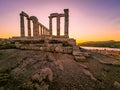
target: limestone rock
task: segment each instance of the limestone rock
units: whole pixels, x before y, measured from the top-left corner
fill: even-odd
[[[74,56],[80,55],[80,52],[78,51],[73,51],[73,55],[76,55]]]
[[[63,51],[62,47],[59,47],[59,46],[55,48],[55,51],[59,53],[62,53]]]
[[[85,69],[83,69],[84,74],[90,77],[92,80],[97,81],[97,80],[90,71],[89,71]]]
[[[50,51],[53,52],[55,51],[55,47],[50,47]]]
[[[84,56],[76,56],[74,57],[75,61],[79,62],[87,60],[86,59],[86,57]]]
[[[120,83],[117,81],[115,81],[113,85],[117,88],[120,88]]]
[[[47,79],[51,82],[53,79],[53,73],[51,69],[49,68],[43,68],[45,69],[41,69],[41,71],[37,73],[36,73],[32,76],[32,80],[35,81],[39,82],[40,83],[43,81],[41,80]]]
[[[86,57],[90,57],[90,54],[86,52],[85,52],[82,54]]]
[[[48,86],[50,86],[43,82],[39,85],[38,83],[34,83],[36,84],[34,85],[36,89],[37,90],[48,90]]]
[[[77,56],[81,54],[81,53],[78,46],[73,46],[73,55]]]
[[[48,62],[49,60],[51,62],[56,61],[56,60],[52,53],[48,53],[46,57]]]
[[[68,49],[67,51],[70,55],[73,51],[73,48],[71,47],[67,47]]]
[[[53,79],[53,73],[51,69],[49,68],[45,68],[41,70],[40,76],[44,78],[42,79],[49,78],[47,79],[51,82]]]
[[[63,65],[61,61],[56,61],[54,62],[56,66],[58,66],[59,69],[63,71],[64,71],[64,69]]]
[[[76,40],[74,39],[69,39],[68,42],[69,45],[75,46],[76,44]]]
[[[41,76],[37,73],[32,76],[32,80],[35,81],[41,82],[42,81],[42,77],[39,77]]]

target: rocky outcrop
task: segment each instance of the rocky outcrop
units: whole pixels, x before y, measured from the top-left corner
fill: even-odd
[[[86,61],[86,58],[90,57],[89,53],[80,51],[79,46],[73,46],[73,53],[72,53],[74,57],[74,60],[78,62],[85,61]]]
[[[45,79],[46,79],[51,82],[52,82],[53,78],[53,73],[51,69],[49,68],[43,68],[45,69],[41,69],[41,71],[36,73],[32,76],[32,80],[34,81],[38,81],[40,83]]]
[[[119,89],[120,89],[120,83],[117,81],[115,81],[113,85],[115,85],[113,86]]]

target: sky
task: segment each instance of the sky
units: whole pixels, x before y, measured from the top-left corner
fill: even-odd
[[[64,13],[63,9],[68,8],[69,10],[69,34],[70,38],[74,38],[77,39],[78,42],[91,41],[100,41],[113,40],[120,41],[120,0],[0,0],[0,38],[8,38],[14,36],[20,36],[20,17],[19,15],[21,11],[23,11],[27,13],[28,15],[32,16],[36,16],[39,20],[39,22],[43,24],[47,27],[49,27],[49,21],[48,16],[52,13],[58,12],[59,13]],[[64,18],[61,18],[61,33],[63,36],[64,28]],[[55,36],[56,32],[56,19],[53,19],[53,33]],[[27,24],[25,19],[25,25],[27,28],[26,23]],[[26,27],[25,29],[26,35],[27,33]]]

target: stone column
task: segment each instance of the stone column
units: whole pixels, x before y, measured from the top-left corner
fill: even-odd
[[[27,18],[28,22],[28,36],[31,37],[31,29],[30,20],[31,19]]]
[[[45,35],[45,28],[43,26],[43,35]]]
[[[33,23],[33,37],[39,37],[39,23],[37,17],[33,16],[29,17],[30,21],[31,19]]]
[[[50,36],[52,36],[52,17],[49,17],[49,24]]]
[[[40,26],[41,28],[41,37],[43,35],[42,30],[42,26]]]
[[[21,32],[20,30],[21,33],[21,37],[25,37],[24,24],[24,17],[21,13],[20,15],[20,28]]]
[[[69,29],[68,31],[69,27],[68,29],[69,25],[69,9],[64,9],[65,19],[65,20],[64,33],[65,36],[68,37],[69,37]]]
[[[60,36],[60,16],[58,14],[57,19],[57,36]]]

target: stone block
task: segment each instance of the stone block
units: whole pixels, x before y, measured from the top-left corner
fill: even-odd
[[[63,52],[63,48],[58,46],[58,47],[55,48],[55,51],[59,53],[62,53]]]
[[[67,47],[67,51],[70,55],[73,51],[73,48],[71,47]]]
[[[73,54],[74,56],[78,56],[82,53],[79,51],[73,51],[72,55]]]
[[[86,57],[84,56],[75,56],[74,59],[75,61],[80,62],[86,61]]]
[[[63,53],[67,53],[67,47],[63,47]]]
[[[22,47],[21,46],[21,44],[19,42],[15,42],[15,46],[18,48]]]
[[[55,51],[55,47],[50,47],[50,51],[53,52]]]
[[[75,46],[76,44],[76,40],[74,39],[69,39],[68,42],[69,45]]]
[[[86,52],[85,52],[82,54],[86,57],[90,57],[90,54]]]

